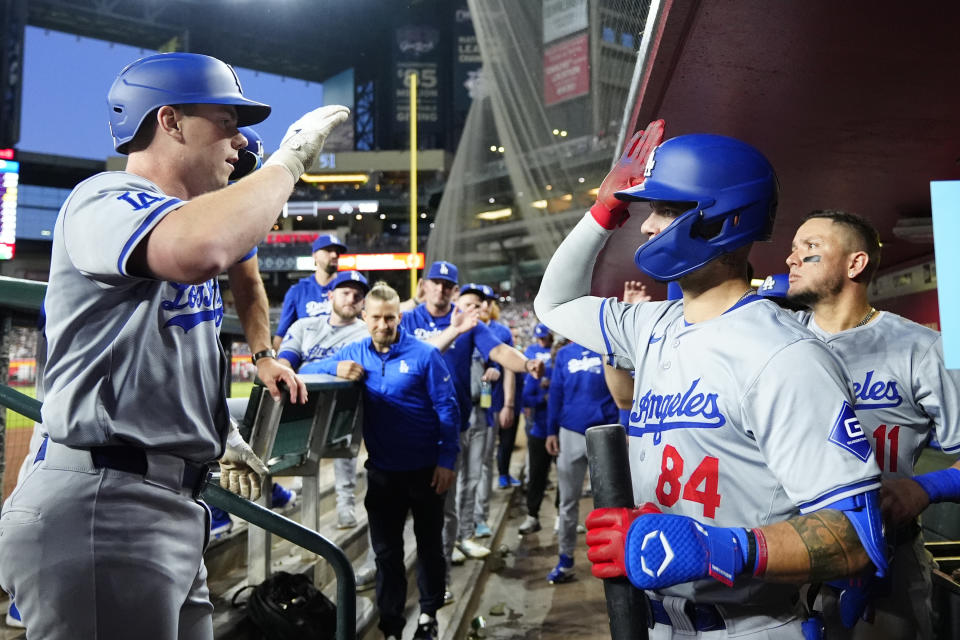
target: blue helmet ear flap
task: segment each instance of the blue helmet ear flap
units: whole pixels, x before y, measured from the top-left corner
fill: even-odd
[[[238,152],[238,160],[232,172],[229,177],[230,182],[236,181],[258,169],[263,165],[264,147],[261,137],[252,127],[240,127],[239,130],[247,140],[247,145]]]

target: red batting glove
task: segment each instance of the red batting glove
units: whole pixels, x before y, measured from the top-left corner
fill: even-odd
[[[591,571],[595,577],[603,579],[627,576],[625,564],[625,548],[627,533],[634,519],[642,515],[661,512],[657,506],[648,502],[638,508],[595,508],[588,516],[585,523],[587,529],[586,540],[588,547],[587,557],[593,564]]]
[[[664,120],[657,120],[650,123],[644,131],[638,131],[630,140],[620,158],[605,178],[599,189],[596,203],[591,207],[590,211],[596,221],[607,230],[613,230],[623,225],[629,217],[628,203],[617,199],[614,193],[642,183],[645,178],[644,174],[648,158],[652,150],[662,141]]]

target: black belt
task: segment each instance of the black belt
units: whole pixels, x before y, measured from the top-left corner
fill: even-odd
[[[148,461],[146,451],[140,448],[126,445],[108,445],[91,447],[90,450],[94,466],[98,468],[105,468],[142,475],[146,475],[148,471]],[[181,486],[192,490],[194,496],[198,496],[210,472],[207,465],[184,460],[184,468],[181,481]]]
[[[718,609],[713,605],[687,602],[684,608],[684,613],[694,626],[697,631],[707,631],[725,629],[725,622]],[[662,602],[658,600],[650,599],[650,607],[653,614],[653,621],[661,624],[672,625],[672,622]]]

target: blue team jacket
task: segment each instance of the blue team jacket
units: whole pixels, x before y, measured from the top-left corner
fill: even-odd
[[[473,329],[457,337],[442,356],[452,376],[457,395],[461,419],[460,428],[464,430],[468,428],[472,405],[470,384],[472,355],[475,348],[480,351],[483,360],[488,360],[490,351],[501,343],[485,324],[478,323]],[[425,340],[440,333],[449,326],[453,310],[442,316],[437,317],[430,314],[425,304],[420,304],[413,311],[402,314],[401,327],[418,339]]]
[[[549,435],[558,435],[560,427],[583,434],[589,426],[618,423],[618,410],[605,382],[603,370],[603,359],[599,354],[574,343],[570,343],[558,350],[554,362],[549,392],[547,430]]]
[[[539,380],[528,374],[524,376],[521,397],[521,404],[523,408],[533,409],[533,422],[526,425],[529,435],[540,438],[545,438],[548,434],[547,428],[548,416],[547,404],[549,389],[542,386],[542,380],[549,380],[552,386],[552,365],[549,348],[541,347],[538,343],[528,347],[525,354],[528,359],[541,359],[545,363],[544,372]]]
[[[398,339],[386,354],[375,351],[370,337],[347,345],[332,357],[305,365],[299,373],[324,373],[335,375],[338,362],[348,360],[359,363],[365,370],[364,418],[363,433],[371,464],[376,468],[388,471],[405,471],[437,466],[453,469],[459,449],[459,435],[460,413],[450,372],[436,348],[420,341],[401,328],[398,332]]]

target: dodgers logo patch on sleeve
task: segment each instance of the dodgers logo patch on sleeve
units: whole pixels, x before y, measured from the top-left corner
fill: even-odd
[[[862,429],[860,422],[849,403],[843,402],[842,408],[830,433],[829,440],[844,449],[852,453],[860,459],[865,462],[872,456],[872,450],[870,444]]]

